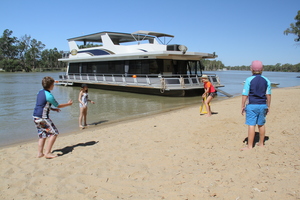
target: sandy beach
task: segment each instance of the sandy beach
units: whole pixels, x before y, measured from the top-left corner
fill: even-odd
[[[245,117],[241,115],[241,97],[236,97],[221,101],[212,102],[212,110],[217,113],[211,117],[199,116],[199,105],[194,105],[184,108],[137,119],[108,124],[103,123],[65,136],[61,134],[54,145],[54,153],[61,155],[54,159],[36,158],[37,152],[37,141],[6,147],[0,149],[0,199],[4,200],[19,199],[101,199],[105,200],[114,199],[132,199],[136,200],[147,199],[189,200],[210,199],[240,200],[257,199],[300,199],[300,132],[300,87],[273,89],[272,96],[271,111],[267,117],[265,147],[255,147],[251,150],[245,151],[239,151],[246,144],[242,142],[247,138],[247,127],[244,123]]]

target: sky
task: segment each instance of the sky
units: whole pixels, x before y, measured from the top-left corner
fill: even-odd
[[[226,66],[235,66],[250,65],[253,60],[261,60],[265,65],[286,64],[300,64],[300,43],[294,41],[295,35],[284,35],[283,33],[291,24],[296,22],[294,19],[300,9],[300,0],[215,0],[211,1],[205,0],[154,0],[148,1],[138,0],[53,0],[49,1],[43,0],[0,0],[1,5],[0,20],[0,35],[6,29],[13,31],[12,36],[20,38],[26,34],[46,45],[45,49],[52,49],[56,47],[58,50],[69,51],[67,39],[80,36],[106,31],[130,33],[140,30],[145,30],[170,34],[175,36],[169,44],[181,44],[187,46],[189,51],[208,53],[216,52],[220,61]]]

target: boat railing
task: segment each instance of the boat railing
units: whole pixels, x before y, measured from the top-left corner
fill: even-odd
[[[164,87],[165,89],[173,87],[183,87],[181,88],[190,87],[200,87],[204,85],[200,80],[200,76],[196,75],[170,75],[166,76],[158,74],[153,75],[137,74],[131,75],[133,74],[102,74],[90,73],[82,74],[84,73],[78,74],[74,73],[74,74],[61,75],[60,80],[67,82],[73,82],[96,83],[106,83],[110,84],[129,85],[147,86],[158,87]],[[217,86],[221,84],[220,83],[216,75],[207,75],[212,83]]]

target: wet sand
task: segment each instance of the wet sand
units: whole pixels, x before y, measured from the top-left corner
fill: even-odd
[[[272,94],[271,112],[267,115],[265,148],[255,146],[252,150],[244,151],[239,150],[245,146],[244,142],[247,137],[247,127],[244,123],[245,119],[241,114],[241,97],[236,97],[221,101],[212,102],[212,110],[218,113],[211,117],[199,116],[199,105],[194,105],[184,108],[137,119],[108,124],[99,124],[66,136],[59,136],[53,148],[55,154],[60,156],[54,159],[36,158],[37,152],[37,141],[6,147],[0,149],[0,199],[137,199],[241,199],[300,199],[300,158],[299,154],[300,124],[300,87],[273,89]]]

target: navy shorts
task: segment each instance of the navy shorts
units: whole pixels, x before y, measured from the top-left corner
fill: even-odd
[[[213,99],[217,94],[216,92],[211,92],[213,93],[209,93],[208,96],[212,96]]]
[[[252,126],[259,125],[261,126],[265,124],[266,120],[266,116],[268,108],[269,107],[265,104],[248,104],[246,107],[245,112],[246,110],[246,122],[245,124]]]
[[[51,136],[52,135],[57,135],[59,134],[58,130],[54,124],[51,119],[35,117],[33,117],[34,122],[38,131],[38,134],[39,138],[46,138]]]

